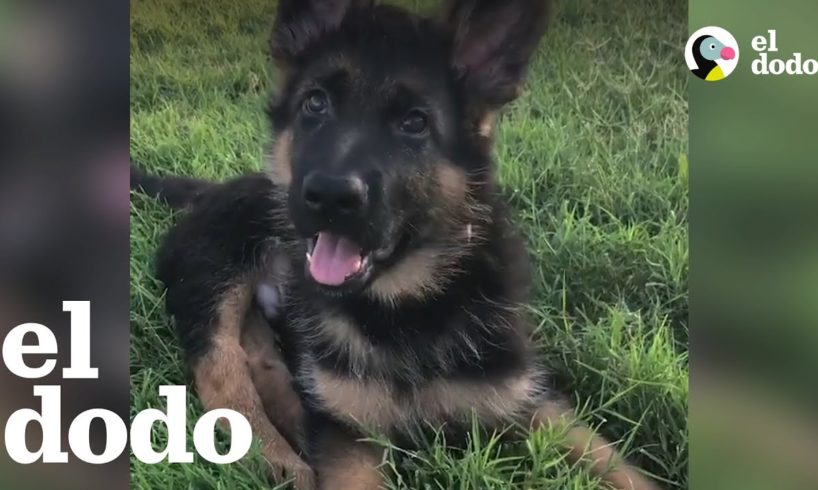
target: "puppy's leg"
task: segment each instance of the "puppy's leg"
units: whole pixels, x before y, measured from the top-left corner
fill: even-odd
[[[578,421],[575,413],[566,402],[551,399],[543,402],[536,408],[531,418],[531,428],[535,430],[542,427],[563,426],[568,428],[566,441],[569,451],[569,459],[573,461],[588,461],[592,472],[617,489],[622,490],[659,490],[659,486],[643,475],[635,468],[629,465],[614,448],[612,444]]]
[[[268,321],[253,307],[248,313],[241,339],[241,344],[247,355],[253,383],[259,395],[268,418],[272,423],[286,438],[294,448],[300,449],[304,447],[303,433],[304,413],[300,398],[293,387],[291,374],[275,344],[273,332]]]
[[[206,409],[225,408],[235,410],[247,418],[255,435],[260,439],[263,455],[271,467],[273,478],[278,481],[293,477],[298,490],[307,490],[314,488],[314,477],[311,468],[302,460],[268,418],[261,398],[253,383],[250,358],[241,345],[241,334],[250,304],[249,285],[243,284],[230,289],[223,297],[218,306],[215,320],[216,324],[212,325],[207,351],[193,362],[194,381],[200,398]]]
[[[312,438],[310,442],[311,452],[311,462],[317,474],[319,490],[377,490],[382,488],[383,480],[379,467],[383,459],[384,450],[371,443],[359,440],[355,436],[345,429],[331,421],[325,421],[319,424],[311,424]]]

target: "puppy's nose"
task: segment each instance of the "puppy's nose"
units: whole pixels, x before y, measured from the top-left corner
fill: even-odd
[[[337,214],[348,215],[361,213],[367,208],[367,187],[361,178],[353,174],[340,176],[334,176],[319,172],[312,172],[305,177],[303,184],[302,196],[307,207],[312,210],[330,216]]]

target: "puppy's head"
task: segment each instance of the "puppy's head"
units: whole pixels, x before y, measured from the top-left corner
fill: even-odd
[[[277,136],[272,166],[273,178],[288,189],[288,214],[303,242],[306,278],[326,294],[361,293],[392,300],[404,294],[419,295],[432,290],[460,250],[479,233],[479,224],[487,219],[483,196],[492,185],[489,152],[492,114],[518,94],[530,58],[546,25],[547,0],[458,0],[448,3],[439,19],[423,18],[397,8],[360,0],[281,0],[272,36],[272,52],[281,76],[279,91],[269,110]]]

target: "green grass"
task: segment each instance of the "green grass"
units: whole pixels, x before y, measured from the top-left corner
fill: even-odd
[[[588,420],[611,439],[622,440],[629,456],[672,488],[687,488],[687,401],[688,397],[687,318],[687,76],[680,58],[687,31],[686,3],[661,0],[606,1],[576,0],[561,2],[557,18],[534,63],[525,94],[503,114],[495,150],[502,180],[509,190],[536,260],[537,295],[531,307],[538,322],[543,355]],[[211,1],[173,0],[132,1],[131,102],[132,112],[131,155],[145,167],[155,172],[225,178],[260,167],[262,150],[269,136],[262,108],[275,80],[266,53],[268,30],[275,6],[271,0]],[[596,488],[598,483],[584,468],[566,462],[559,444],[563,434],[553,431],[534,434],[523,444],[500,446],[496,439],[475,430],[467,451],[446,451],[441,440],[431,440],[426,450],[410,454],[391,447],[388,465],[393,488],[462,489]],[[132,412],[163,405],[157,391],[160,384],[182,384],[186,380],[179,349],[163,309],[162,287],[152,274],[153,254],[159,238],[174,220],[169,210],[138,195],[131,196],[131,374]],[[132,461],[132,485],[137,488],[258,488],[264,486],[261,458],[255,453],[236,465],[146,465]],[[201,407],[191,396],[188,425],[201,414]],[[161,442],[166,434],[157,429],[154,440]],[[426,6],[437,2],[418,1],[407,4]]]

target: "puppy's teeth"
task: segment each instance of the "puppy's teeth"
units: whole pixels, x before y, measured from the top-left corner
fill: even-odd
[[[310,253],[306,253],[306,258],[307,262],[311,262],[311,255]]]

